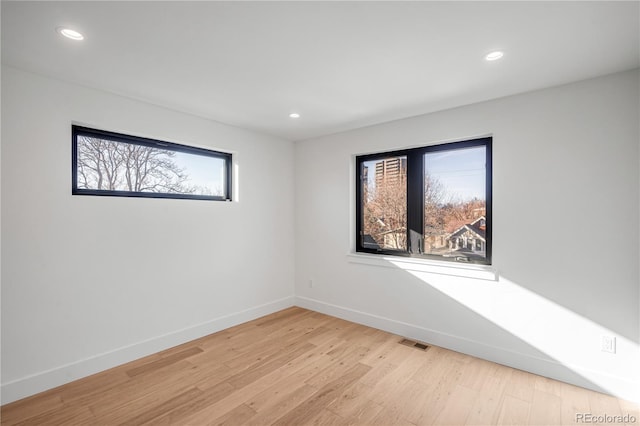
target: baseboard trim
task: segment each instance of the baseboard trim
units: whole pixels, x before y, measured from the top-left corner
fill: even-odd
[[[636,382],[602,372],[575,365],[562,364],[554,360],[537,357],[503,348],[489,345],[481,342],[445,333],[424,327],[399,321],[306,297],[296,296],[294,305],[392,333],[494,362],[585,388],[612,395],[616,397],[635,402],[640,404],[640,386]],[[605,385],[601,387],[583,377],[597,378],[597,382]],[[576,374],[567,374],[567,369]]]
[[[144,341],[28,376],[1,385],[1,400],[3,405],[108,369],[172,347],[287,308],[294,305],[365,325],[396,334],[467,354],[529,372],[605,393],[640,404],[640,387],[633,381],[574,365],[564,365],[552,360],[532,356],[419,326],[301,296],[291,296],[221,317]],[[606,388],[599,388],[586,379],[580,380],[566,375],[567,368],[581,376],[597,377],[599,383],[607,383]]]
[[[127,346],[80,360],[45,371],[2,384],[1,389],[1,398],[3,405],[108,369],[196,339],[263,316],[294,306],[294,297],[290,296],[248,309],[223,316],[198,324]]]

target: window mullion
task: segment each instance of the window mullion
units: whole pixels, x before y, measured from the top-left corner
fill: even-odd
[[[423,225],[424,215],[423,199],[424,185],[423,180],[424,172],[423,168],[424,164],[420,150],[414,150],[407,155],[407,215],[408,249],[411,254],[422,254]]]

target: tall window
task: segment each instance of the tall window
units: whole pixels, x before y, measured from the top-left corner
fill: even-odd
[[[360,252],[420,257],[469,263],[491,264],[491,137],[398,151],[357,156],[356,250]]]
[[[97,195],[214,200],[231,200],[231,154],[204,149],[77,126],[72,126],[72,194],[77,195]]]

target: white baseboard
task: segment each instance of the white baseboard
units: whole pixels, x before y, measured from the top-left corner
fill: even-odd
[[[547,359],[509,350],[504,348],[492,346],[481,342],[402,322],[305,297],[296,296],[294,305],[350,321],[372,327],[395,334],[459,352],[578,386],[609,394],[627,400],[640,403],[640,388],[639,384],[631,380],[575,365],[562,364],[552,359]],[[589,377],[599,384],[594,383],[584,377]]]
[[[278,311],[294,305],[372,327],[392,333],[463,353],[600,392],[605,392],[630,401],[640,402],[640,390],[638,384],[627,379],[573,365],[564,365],[553,360],[536,357],[411,324],[304,297],[292,296],[221,317],[206,322],[88,358],[80,360],[0,385],[3,405],[125,363]],[[597,382],[606,384],[606,388],[600,388],[582,376],[597,378]],[[569,369],[574,375],[567,374]]]
[[[144,341],[90,357],[22,378],[1,385],[1,396],[3,405],[26,397],[117,366],[225,329],[278,311],[293,306],[294,298],[291,296],[218,318]]]

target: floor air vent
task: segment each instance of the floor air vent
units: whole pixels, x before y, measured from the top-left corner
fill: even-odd
[[[429,346],[423,343],[407,339],[402,339],[399,343],[404,345],[407,346],[414,347],[421,350],[427,350]]]

